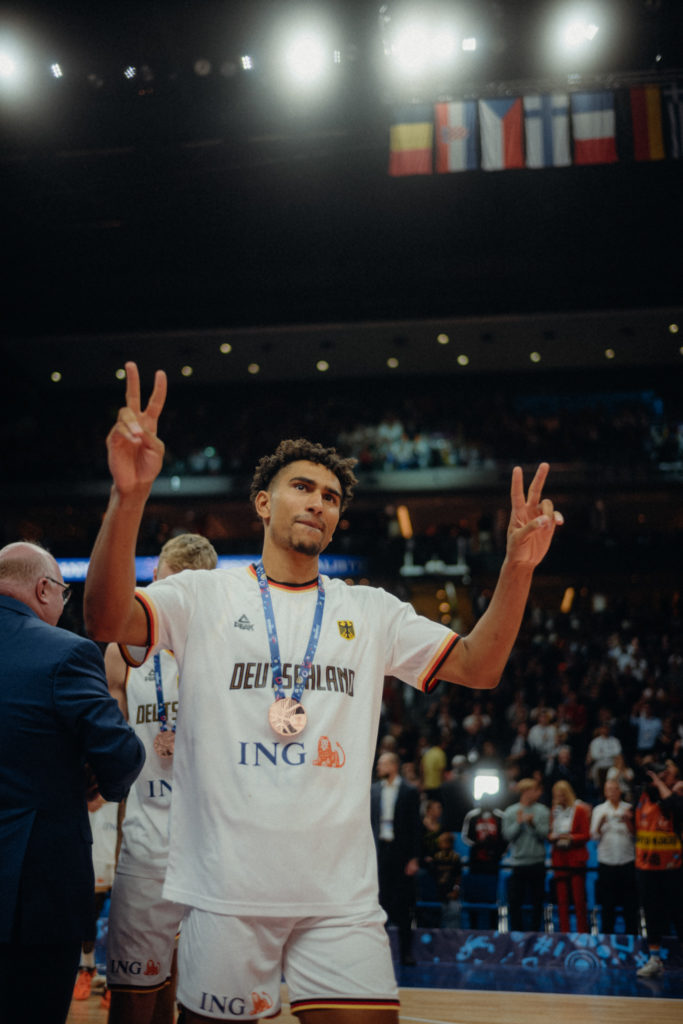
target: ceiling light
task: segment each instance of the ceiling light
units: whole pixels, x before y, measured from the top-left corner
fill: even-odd
[[[592,41],[599,31],[599,27],[592,22],[582,18],[577,18],[567,24],[564,28],[561,35],[563,45],[568,49],[575,49],[584,45]]]
[[[232,345],[228,342],[223,342],[219,347],[220,352],[223,354],[229,354],[232,350]]]
[[[192,376],[193,372],[193,367],[189,365],[184,365],[181,369],[181,373],[184,377],[188,377]]]
[[[319,80],[327,69],[326,64],[331,63],[328,50],[322,38],[317,34],[310,32],[305,32],[292,39],[285,52],[285,63],[290,77],[300,83],[309,83]]]
[[[5,78],[10,78],[14,76],[17,70],[17,62],[11,55],[6,52],[2,52],[0,55],[0,77]]]
[[[247,369],[250,374],[255,375],[260,372],[260,368],[259,364],[254,362],[255,363],[250,363]]]

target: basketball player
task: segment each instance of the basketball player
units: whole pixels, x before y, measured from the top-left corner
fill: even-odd
[[[470,634],[462,638],[385,592],[318,576],[318,558],[329,543],[354,488],[353,462],[308,441],[287,441],[258,464],[250,493],[264,530],[262,556],[255,565],[228,571],[182,573],[135,593],[134,550],[144,505],[164,455],[156,428],[166,395],[166,376],[158,370],[148,406],[141,408],[137,366],[128,362],[126,403],[108,437],[109,466],[114,480],[110,502],[91,557],[85,595],[86,623],[95,638],[158,649],[172,647],[179,665],[181,698],[178,716],[170,849],[164,896],[186,905],[179,948],[178,997],[186,1024],[207,1020],[252,1020],[278,1013],[281,973],[286,977],[292,1010],[304,1024],[397,1024],[398,995],[377,887],[377,869],[369,815],[370,782],[384,675],[393,675],[426,692],[440,679],[479,689],[496,687],[520,626],[535,566],[542,559],[562,518],[542,492],[549,466],[541,464],[525,497],[520,467],[513,471],[507,553],[491,603]],[[317,757],[321,747],[339,753],[335,759]]]
[[[121,711],[145,746],[146,762],[127,798],[122,826],[122,837],[110,907],[107,948],[107,982],[111,1000],[108,1024],[173,1024],[175,987],[174,956],[176,938],[185,908],[161,897],[168,853],[168,827],[173,775],[173,743],[178,696],[178,670],[173,652],[164,649],[137,668],[136,651],[110,643],[105,653],[105,665],[110,693],[117,699]],[[218,555],[208,539],[196,534],[182,534],[171,539],[162,547],[153,579],[160,580],[187,569],[214,569]]]

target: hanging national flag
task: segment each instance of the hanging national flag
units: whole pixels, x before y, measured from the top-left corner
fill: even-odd
[[[533,168],[567,166],[571,165],[571,157],[569,135],[569,96],[563,92],[544,95],[528,95],[523,98],[525,126],[526,156],[526,166]]]
[[[483,170],[496,170],[512,168],[520,168],[524,166],[522,129],[523,110],[521,97],[511,99],[478,100],[481,137],[481,162]]]
[[[661,88],[657,85],[646,85],[615,91],[616,131],[618,159],[644,161],[663,160],[666,155],[664,145]]]
[[[630,101],[632,120],[633,142],[633,153],[635,159],[641,161],[660,160],[665,158],[662,123],[661,89],[656,85],[648,85],[640,87],[634,87],[630,89]]]
[[[666,118],[668,133],[668,150],[670,157],[680,160],[683,156],[683,90],[673,83],[663,90],[666,114]]]
[[[431,105],[423,104],[414,104],[399,109],[394,112],[394,121],[390,128],[390,147],[389,174],[393,176],[433,174],[433,109]]]
[[[478,165],[477,146],[477,109],[475,100],[458,102],[440,103],[435,104],[436,137],[436,167],[437,173],[453,172],[476,169]]]
[[[572,127],[574,142],[574,164],[592,164],[617,162],[615,131],[615,120],[614,94],[610,91],[587,93],[575,93],[571,95]]]

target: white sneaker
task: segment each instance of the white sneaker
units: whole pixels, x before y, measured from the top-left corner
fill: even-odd
[[[662,973],[664,969],[662,961],[658,955],[651,955],[646,964],[637,971],[637,976],[646,978],[656,976]]]

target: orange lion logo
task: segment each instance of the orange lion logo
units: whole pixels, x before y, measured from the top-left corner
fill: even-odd
[[[157,976],[160,972],[160,962],[156,962],[151,959],[147,961],[146,967],[144,973],[145,976]]]
[[[336,742],[336,746],[339,750],[334,750],[328,736],[320,736],[317,748],[317,758],[311,763],[315,766],[325,766],[335,768],[343,767],[346,760],[345,753],[340,743]]]
[[[273,1003],[269,996],[265,993],[259,993],[251,992],[252,1004],[252,1014],[258,1013],[272,1009]]]

